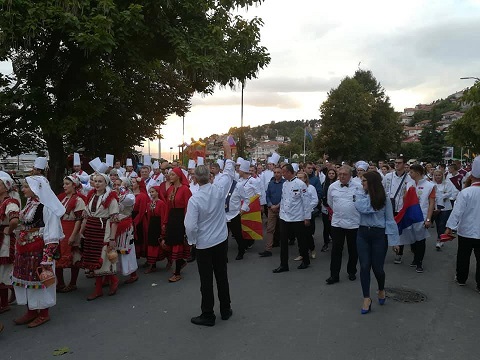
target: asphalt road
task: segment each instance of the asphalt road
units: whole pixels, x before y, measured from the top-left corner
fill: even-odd
[[[297,262],[290,261],[290,273],[273,274],[271,270],[279,265],[279,249],[275,247],[273,258],[258,258],[257,251],[263,251],[263,242],[256,243],[242,261],[235,261],[234,241],[230,242],[229,273],[233,315],[228,321],[221,321],[217,304],[217,322],[215,327],[199,327],[190,323],[190,318],[200,314],[199,278],[195,262],[184,268],[182,281],[172,284],[167,281],[170,274],[163,270],[149,275],[140,274],[140,280],[134,284],[121,286],[115,297],[106,296],[87,303],[86,296],[93,290],[93,281],[82,277],[79,282],[79,290],[68,294],[58,294],[57,305],[51,311],[51,322],[34,329],[14,325],[12,320],[25,312],[25,306],[14,306],[11,311],[0,316],[6,328],[0,336],[0,359],[63,359],[68,360],[79,359],[156,359],[241,360],[294,359],[450,359],[479,359],[478,353],[480,294],[476,292],[473,271],[476,260],[472,259],[470,278],[464,288],[454,284],[456,243],[450,243],[440,252],[435,251],[434,242],[432,238],[428,240],[423,275],[408,266],[413,257],[407,250],[403,264],[393,265],[393,253],[389,250],[386,261],[387,287],[406,288],[422,292],[428,297],[423,303],[405,304],[387,298],[386,306],[379,306],[375,296],[371,314],[361,315],[362,294],[359,279],[353,282],[347,279],[345,255],[340,283],[329,286],[324,283],[329,274],[330,252],[319,254],[307,270],[296,270]],[[53,350],[67,347],[69,351],[61,356],[53,356]],[[320,250],[321,226],[318,222],[316,242]],[[290,246],[290,259],[297,255],[296,246]],[[372,281],[372,291],[377,286]]]

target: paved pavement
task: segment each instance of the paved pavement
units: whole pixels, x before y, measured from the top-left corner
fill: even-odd
[[[81,277],[78,291],[67,294],[59,294],[57,304],[51,311],[51,322],[34,330],[14,325],[11,320],[23,314],[25,306],[14,306],[13,310],[0,316],[6,328],[0,336],[0,359],[63,359],[67,360],[80,359],[169,359],[249,360],[284,359],[423,359],[479,359],[478,352],[480,295],[475,291],[473,271],[466,287],[460,287],[453,282],[455,261],[456,243],[450,243],[440,252],[435,252],[434,243],[430,238],[424,263],[425,272],[419,275],[409,265],[412,255],[407,251],[402,265],[393,265],[393,253],[389,251],[386,261],[387,287],[404,287],[423,292],[428,298],[425,303],[405,304],[388,299],[386,305],[381,307],[374,301],[371,314],[361,315],[362,294],[359,280],[352,282],[347,279],[345,255],[340,283],[327,287],[325,280],[329,275],[329,252],[319,254],[307,270],[296,270],[297,262],[290,261],[290,273],[273,274],[271,270],[279,265],[279,249],[275,248],[272,258],[259,258],[257,252],[263,250],[263,242],[256,243],[242,261],[234,261],[235,249],[231,240],[229,269],[233,314],[229,321],[222,321],[217,311],[217,324],[211,328],[199,327],[190,323],[190,318],[200,313],[199,278],[195,262],[184,269],[184,280],[170,285],[167,280],[170,275],[164,270],[148,275],[141,274],[140,280],[132,285],[121,286],[115,297],[105,296],[90,303],[84,299],[92,291],[93,281]],[[53,356],[53,350],[67,346],[71,352],[61,356]],[[320,245],[321,227],[320,222],[317,227],[316,243]],[[297,255],[296,247],[290,245],[290,259]]]

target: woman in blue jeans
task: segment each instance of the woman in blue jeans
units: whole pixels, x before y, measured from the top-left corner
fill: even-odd
[[[370,272],[372,268],[378,284],[378,300],[380,305],[385,304],[385,281],[384,262],[388,246],[387,237],[394,245],[398,239],[398,228],[393,216],[393,211],[391,203],[387,197],[382,182],[381,176],[375,171],[363,173],[362,187],[364,191],[356,195],[355,206],[361,216],[357,236],[357,248],[360,266],[360,275],[363,294],[364,298],[361,313],[366,314],[371,311],[372,300],[370,296]]]

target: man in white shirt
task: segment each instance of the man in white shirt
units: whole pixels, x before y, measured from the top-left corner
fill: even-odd
[[[288,260],[288,235],[290,231],[297,239],[299,247],[300,256],[302,256],[302,263],[296,268],[301,269],[306,269],[310,264],[306,234],[306,229],[310,224],[311,215],[310,200],[307,194],[307,185],[301,180],[296,177],[294,170],[291,164],[285,164],[282,168],[282,174],[286,181],[283,184],[282,191],[282,195],[280,203],[280,223],[279,228],[281,239],[281,254],[280,252],[281,261],[280,266],[272,271],[278,273],[289,271]]]
[[[121,168],[121,163],[118,159],[116,162],[115,160],[114,168],[118,171],[119,175],[119,177],[125,177],[126,170],[122,167]]]
[[[213,177],[213,182],[214,184],[217,183],[218,180],[221,175],[220,168],[219,164],[217,162],[210,164],[210,170],[211,174]]]
[[[386,174],[382,181],[387,197],[392,203],[394,215],[397,215],[403,206],[403,200],[407,190],[407,184],[413,182],[406,168],[407,160],[405,156],[398,156],[395,161],[395,171]],[[404,249],[404,245],[400,245],[394,260],[394,264],[401,264]]]
[[[158,161],[155,161],[152,166],[153,170],[153,173],[151,177],[151,186],[159,186],[165,179],[164,175],[163,175],[159,165]]]
[[[126,171],[124,176],[128,178],[133,178],[138,177],[138,174],[134,171],[133,162],[131,158],[127,158],[126,161]]]
[[[244,189],[246,197],[249,199],[256,195],[261,195],[261,186],[258,179],[253,177],[250,173],[250,161],[242,159],[240,161],[240,166],[238,170],[239,177],[238,182],[238,186],[242,186]],[[247,243],[247,248],[251,248],[254,244],[254,240],[249,240],[248,238]]]
[[[325,282],[330,285],[339,282],[339,275],[341,268],[343,248],[346,238],[349,259],[348,257],[347,269],[349,280],[354,281],[356,277],[358,257],[356,242],[357,233],[360,219],[360,215],[355,207],[355,201],[356,193],[362,191],[362,185],[352,179],[352,168],[344,164],[338,171],[338,180],[329,186],[327,197],[327,203],[333,211],[331,224],[332,248],[330,268],[330,276]]]
[[[233,161],[227,160],[223,175],[227,175],[231,177],[229,184],[229,189],[225,201],[225,209],[227,220],[227,226],[229,231],[231,232],[237,243],[238,251],[236,258],[236,260],[242,260],[244,256],[248,244],[243,238],[241,224],[241,217],[244,213],[249,211],[249,203],[250,199],[247,197],[243,186],[234,179],[234,174],[235,170]]]
[[[189,199],[184,222],[187,237],[190,245],[196,245],[196,253],[198,269],[200,277],[202,300],[201,305],[202,315],[190,319],[195,325],[215,326],[213,282],[213,274],[216,280],[222,320],[227,320],[232,316],[227,269],[227,255],[228,247],[227,238],[228,234],[225,211],[225,201],[231,179],[229,175],[224,176],[215,184],[210,184],[210,168],[201,164],[195,168],[195,176],[200,186],[198,191]],[[228,142],[224,142],[224,150],[228,159],[230,156],[230,147]],[[233,163],[228,165],[233,167]]]
[[[471,185],[462,190],[458,195],[454,208],[446,224],[447,228],[445,233],[452,236],[452,230],[456,230],[458,235],[458,243],[456,273],[456,282],[461,286],[465,285],[468,278],[471,253],[474,252],[477,264],[476,271],[476,290],[480,292],[480,218],[480,155],[473,160],[471,175]]]

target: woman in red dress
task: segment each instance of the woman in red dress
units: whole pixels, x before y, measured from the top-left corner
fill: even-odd
[[[175,270],[173,276],[169,278],[169,282],[176,282],[182,279],[180,273],[182,268],[187,264],[186,261],[190,255],[190,247],[186,241],[185,234],[184,219],[187,208],[188,201],[191,196],[188,181],[180,168],[173,168],[169,174],[169,178],[171,185],[167,191],[168,221],[167,219],[165,244],[170,250],[170,260],[175,262]]]
[[[60,257],[56,262],[57,287],[57,291],[61,293],[65,293],[73,291],[77,289],[76,283],[78,278],[79,268],[77,263],[81,260],[79,232],[83,218],[82,216],[85,209],[85,198],[78,193],[82,187],[79,178],[74,175],[64,177],[63,185],[64,193],[60,194],[58,197],[66,211],[61,220],[62,227],[65,237],[61,240],[59,245],[60,253]],[[71,278],[68,286],[65,285],[63,271],[66,267],[71,269]]]
[[[102,288],[103,284],[103,278],[109,282],[110,286],[109,296],[116,295],[119,281],[116,275],[117,269],[116,263],[118,259],[111,258],[109,255],[116,249],[116,234],[118,223],[119,206],[117,193],[109,188],[110,180],[108,176],[102,173],[95,175],[95,189],[91,190],[87,198],[83,221],[80,233],[83,237],[82,244],[83,255],[82,253],[81,267],[93,272],[96,279],[95,290],[91,295],[87,297],[88,302],[104,295],[103,294]]]
[[[147,193],[145,183],[143,179],[139,177],[131,178],[133,194],[135,195],[135,202],[132,213],[134,229],[134,237],[135,249],[137,258],[143,257],[147,258],[147,240],[148,222],[147,218],[150,199]],[[146,262],[144,266],[149,266]]]
[[[166,254],[164,251],[160,251],[160,244],[165,233],[167,217],[167,206],[161,194],[160,186],[152,186],[149,190],[151,200],[148,212],[148,239],[147,262],[149,266],[145,273],[147,274],[156,271],[156,262],[166,258]]]

